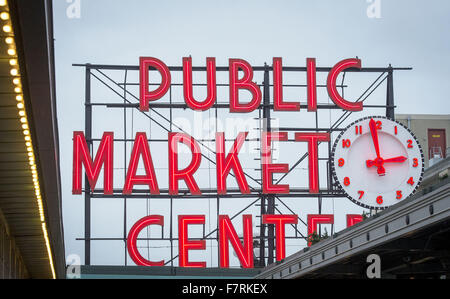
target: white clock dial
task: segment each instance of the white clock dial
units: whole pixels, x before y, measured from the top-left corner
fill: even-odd
[[[356,121],[347,127],[337,138],[333,147],[332,167],[334,176],[340,187],[352,201],[366,208],[383,209],[405,199],[415,191],[421,181],[424,168],[423,154],[420,146],[413,134],[402,124],[382,116],[365,117]]]

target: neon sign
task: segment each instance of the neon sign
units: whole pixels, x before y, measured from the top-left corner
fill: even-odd
[[[91,155],[83,132],[75,131],[73,135],[73,194],[82,194],[82,168],[93,192],[103,169],[103,194],[108,195],[113,194],[114,164],[114,132],[105,132],[95,155]],[[198,195],[203,194],[194,177],[202,160],[202,153],[198,142],[191,136],[183,132],[168,132],[168,194],[175,196],[179,194],[179,182],[183,181],[191,194]],[[229,59],[229,112],[234,113],[249,113],[261,106],[262,96],[260,88],[253,80],[253,69],[249,63],[241,59]],[[148,193],[155,195],[160,194],[158,174],[154,167],[151,149],[146,132],[137,132],[135,138],[122,191],[124,195],[132,194],[134,187],[139,185],[148,187]],[[253,248],[252,215],[243,215],[243,241],[237,234],[228,215],[219,215],[218,221],[219,241],[219,265],[224,268],[229,267],[229,244],[231,244],[243,268],[253,268]],[[216,178],[218,194],[227,194],[227,177],[232,172],[242,194],[250,194],[250,188],[245,176],[239,157],[239,152],[249,132],[239,132],[235,138],[231,149],[226,153],[224,132],[216,132],[215,138],[216,148]],[[148,111],[152,103],[162,98],[168,91],[171,85],[171,73],[166,64],[157,58],[142,56],[139,60],[139,110]],[[287,141],[289,132],[277,131],[268,131],[261,134],[261,144],[262,194],[288,194],[291,187],[287,184],[275,184],[272,177],[276,173],[288,173],[289,165],[285,163],[272,163],[272,143]],[[206,97],[200,100],[193,94],[192,61],[191,57],[183,57],[183,94],[186,105],[192,110],[205,111],[213,107],[217,100],[216,66],[215,58],[206,57]],[[205,215],[178,215],[179,267],[207,267],[205,262],[189,260],[189,250],[202,250],[206,248],[205,240],[189,239],[189,226],[205,224]],[[309,193],[319,194],[318,144],[330,142],[330,133],[296,132],[293,135],[295,142],[307,144],[308,151]],[[337,107],[347,111],[362,111],[363,103],[346,100],[337,92],[336,79],[340,73],[351,68],[361,69],[361,60],[352,58],[340,61],[329,71],[327,79],[327,89],[329,97]],[[129,232],[127,240],[128,254],[137,265],[152,266],[163,266],[165,261],[149,261],[142,257],[136,246],[138,235],[145,227],[152,225],[164,226],[164,217],[160,215],[148,215],[135,223]],[[283,84],[282,59],[276,56],[273,60],[273,111],[300,111],[300,102],[288,102],[283,99]],[[263,214],[262,223],[275,225],[276,230],[276,258],[279,262],[286,257],[285,240],[285,225],[298,223],[298,216],[294,214],[287,215]],[[307,58],[307,111],[317,111],[316,62],[314,58]],[[334,215],[308,215],[308,233],[314,233],[318,223],[334,223]],[[178,148],[181,143],[190,149],[191,159],[187,166],[181,168],[178,162]],[[155,90],[149,90],[149,70],[156,70],[161,76],[161,82]],[[352,226],[363,219],[357,215],[347,215],[347,225]],[[239,98],[240,90],[250,93],[251,99],[243,104]],[[137,175],[137,166],[142,161],[145,174]]]

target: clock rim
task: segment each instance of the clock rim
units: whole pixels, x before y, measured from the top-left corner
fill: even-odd
[[[423,178],[424,172],[424,156],[423,151],[418,139],[410,129],[401,123],[391,118],[385,116],[375,115],[373,116],[367,116],[356,120],[351,123],[344,128],[336,138],[332,148],[331,159],[331,165],[332,175],[337,186],[339,190],[343,192],[346,197],[356,204],[364,208],[371,209],[379,210],[383,210],[391,207],[397,204],[397,203],[388,206],[382,207],[371,206],[360,202],[361,201],[354,198],[348,194],[338,179],[336,174],[335,161],[335,152],[336,148],[344,133],[351,127],[355,124],[362,121],[369,119],[376,118],[386,119],[392,121],[406,129],[411,135],[415,140],[418,146],[420,153],[422,161],[422,168],[420,173],[420,177],[413,191],[404,199],[398,202],[399,203],[409,199],[415,194],[421,183]]]

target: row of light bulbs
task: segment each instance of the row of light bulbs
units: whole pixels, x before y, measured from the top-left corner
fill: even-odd
[[[10,35],[4,39],[8,49],[7,53],[9,56],[9,63],[11,67],[10,74],[12,77],[12,81],[14,88],[15,96],[17,103],[18,113],[23,132],[28,159],[33,181],[35,194],[38,206],[43,235],[45,240],[53,278],[56,278],[50,244],[45,219],[42,197],[41,193],[34,152],[27,115],[25,109],[24,99],[22,89],[21,78],[14,38],[13,29],[10,20],[10,16],[8,12],[4,11],[0,13],[0,19],[4,21],[3,32]],[[7,7],[7,0],[0,0],[0,7]]]

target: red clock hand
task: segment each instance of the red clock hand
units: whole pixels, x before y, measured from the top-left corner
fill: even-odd
[[[383,166],[383,160],[380,155],[379,143],[378,139],[378,135],[376,126],[376,122],[372,119],[369,121],[369,125],[372,138],[377,156],[376,161],[375,159],[375,164],[377,167],[377,172],[380,176],[385,174],[385,170]]]
[[[397,157],[391,158],[382,160],[382,163],[386,163],[386,162],[390,163],[394,162],[395,163],[401,163],[407,160],[407,158],[403,156],[399,156]],[[367,160],[366,163],[367,167],[377,166],[377,160]]]
[[[376,123],[372,118],[369,123],[370,130],[372,138],[377,156],[377,158],[381,158],[380,155],[379,144],[378,139],[378,135],[376,127]]]
[[[407,158],[403,156],[399,156],[397,157],[386,159],[385,158],[384,163],[389,162],[394,162],[401,163],[407,160]]]

